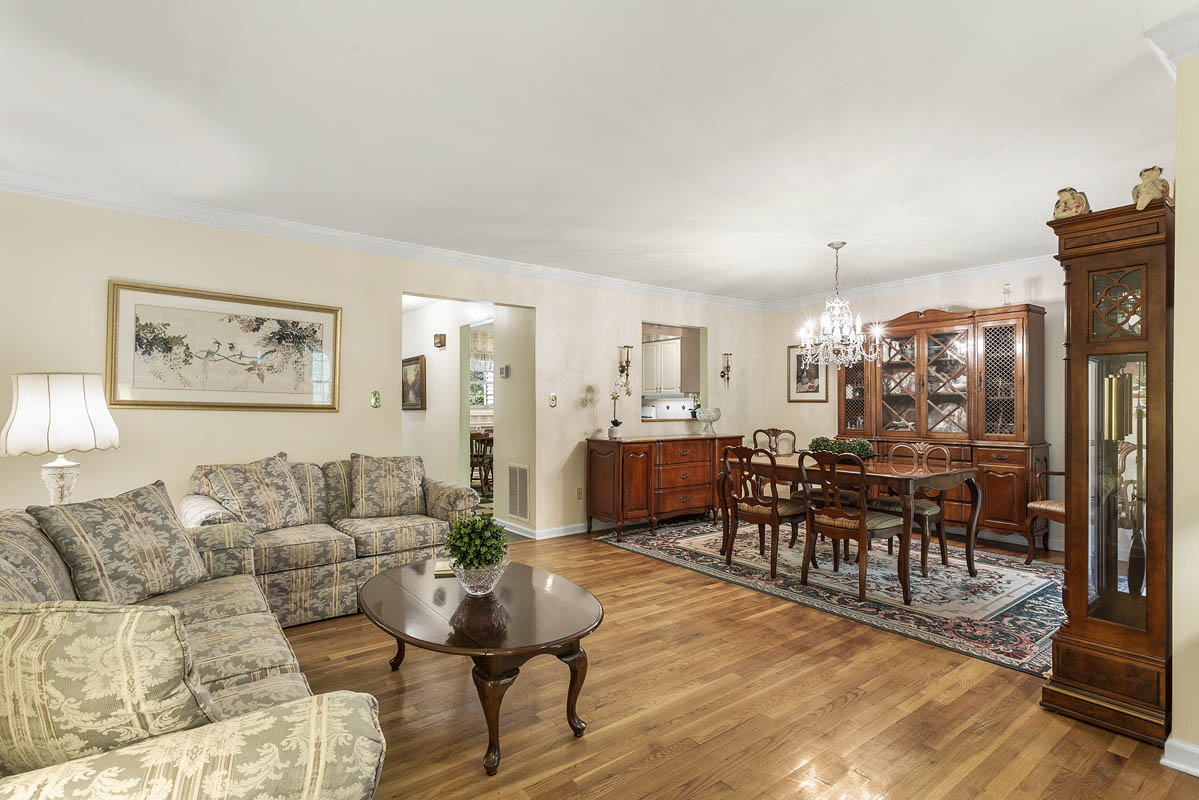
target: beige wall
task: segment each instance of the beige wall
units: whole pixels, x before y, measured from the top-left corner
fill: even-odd
[[[1199,307],[1199,56],[1193,56],[1180,62],[1177,101],[1176,171],[1174,177],[1176,200],[1175,298],[1174,341],[1174,436],[1172,620],[1173,634],[1172,739],[1189,744],[1191,772],[1199,767],[1199,700],[1199,618],[1196,612],[1199,602],[1199,524],[1199,463],[1194,459],[1199,450],[1199,429],[1188,403],[1199,394],[1199,374],[1196,370],[1195,344],[1199,341],[1199,316],[1193,311]]]
[[[403,358],[424,355],[426,359],[426,411],[409,410],[402,413],[402,437],[399,451],[406,455],[420,455],[425,463],[426,473],[435,479],[458,483],[462,481],[460,458],[462,433],[461,427],[462,381],[461,348],[470,344],[461,340],[461,325],[492,318],[494,311],[491,305],[444,300],[404,313],[402,324]],[[435,333],[445,333],[447,347],[439,349],[432,345]],[[400,403],[400,397],[389,398],[393,403]]]
[[[0,377],[19,371],[68,370],[103,372],[106,280],[116,278],[343,306],[341,413],[114,410],[122,441],[120,450],[78,455],[82,468],[77,497],[106,496],[162,477],[175,498],[181,495],[195,463],[252,459],[283,449],[296,459],[327,460],[351,452],[401,452],[403,416],[398,402],[402,331],[400,312],[402,292],[465,297],[536,308],[536,518],[539,532],[583,523],[583,502],[576,499],[576,488],[584,486],[583,438],[606,429],[610,404],[595,402],[613,385],[618,345],[640,342],[641,321],[663,319],[709,328],[709,352],[737,352],[742,379],[711,389],[711,403],[725,409],[718,429],[732,431],[754,427],[756,394],[748,378],[756,373],[761,315],[709,304],[445,266],[8,193],[0,194],[0,264],[7,307],[0,323]],[[45,502],[37,467],[46,457],[0,458],[0,508]],[[696,421],[643,424],[637,420],[636,398],[623,399],[627,434],[648,430],[664,433],[698,430]],[[369,408],[369,393],[377,388],[384,396],[382,409]],[[0,413],[6,417],[8,389],[0,389]],[[557,408],[549,409],[545,398],[551,391],[560,395]]]
[[[536,397],[536,370],[534,350],[535,345],[536,313],[534,309],[497,306],[494,315],[495,393],[493,462],[494,474],[494,513],[497,518],[513,524],[528,532],[537,530],[537,482],[538,478],[536,445],[540,407]],[[528,466],[529,470],[528,495],[528,520],[517,518],[509,513],[510,491],[508,469],[510,465]],[[509,374],[505,379],[499,375],[502,366],[508,366]],[[543,407],[549,412],[548,403]]]
[[[865,322],[889,320],[911,311],[931,309],[960,310],[1003,305],[1002,284],[1011,283],[1013,304],[1033,303],[1046,308],[1045,365],[1046,439],[1050,444],[1051,469],[1062,469],[1064,437],[1064,294],[1061,267],[1049,256],[992,267],[961,271],[950,274],[844,293],[855,314],[860,314]],[[830,372],[829,403],[786,403],[786,343],[793,340],[795,331],[808,317],[818,317],[824,308],[822,300],[819,306],[773,312],[768,315],[765,334],[769,352],[763,381],[762,418],[772,426],[794,430],[801,447],[816,435],[835,435],[837,428],[837,408],[833,400],[836,387],[836,372]],[[1051,534],[1051,547],[1062,549],[1062,528],[1055,524]],[[1057,247],[1051,230],[1045,227],[1045,250],[1050,251]]]

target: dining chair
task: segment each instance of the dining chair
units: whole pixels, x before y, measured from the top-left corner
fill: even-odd
[[[754,447],[765,449],[775,455],[797,453],[797,438],[794,431],[771,427],[753,431],[752,442]],[[788,484],[790,492],[790,497],[798,499],[800,492],[797,482],[792,481]],[[784,450],[785,445],[788,449]]]
[[[894,515],[844,503],[842,490],[854,491],[865,497],[866,483],[864,462],[855,454],[805,450],[800,456],[800,468],[805,490],[805,508],[806,524],[805,551],[801,572],[801,585],[807,585],[809,565],[818,566],[815,555],[816,534],[822,534],[833,541],[833,571],[839,571],[840,542],[856,541],[859,573],[858,600],[865,601],[868,554],[870,541],[877,538],[892,540],[903,533],[903,519]],[[819,487],[819,496],[807,487]]]
[[[1034,476],[1035,499],[1027,504],[1028,514],[1029,547],[1025,564],[1031,564],[1035,553],[1035,542],[1032,524],[1035,518],[1041,517],[1064,524],[1066,523],[1066,505],[1064,499],[1049,499],[1049,477],[1066,477],[1065,471],[1051,471],[1047,469],[1048,460],[1038,459],[1038,464],[1043,464],[1044,468],[1036,472]],[[1047,553],[1049,549],[1049,528],[1047,524],[1044,536],[1044,546]]]
[[[470,434],[470,479],[472,483],[477,470],[480,488],[483,494],[487,494],[491,486],[493,474],[493,451],[494,439],[491,433],[475,431]]]
[[[939,543],[942,565],[948,565],[947,543],[944,522],[944,506],[946,491],[918,490],[912,501],[913,522],[919,526],[921,537],[921,570],[923,578],[928,576],[927,565],[930,534],[934,526]],[[923,442],[913,443],[901,442],[892,445],[887,454],[888,467],[901,474],[947,470],[952,462],[950,450],[944,445]],[[902,500],[895,495],[868,499],[868,508],[898,515],[902,515]],[[893,550],[893,543],[889,541],[889,551]]]
[[[740,446],[725,447],[722,457],[723,496],[726,497],[731,519],[724,531],[722,552],[725,556],[726,564],[731,566],[733,549],[740,521],[744,520],[758,525],[760,555],[765,555],[765,529],[768,524],[771,529],[770,577],[776,579],[780,523],[786,521],[791,523],[793,538],[798,532],[799,519],[806,514],[805,504],[799,500],[778,497],[777,463],[774,454],[765,449]],[[765,460],[756,466],[752,463],[758,456]]]

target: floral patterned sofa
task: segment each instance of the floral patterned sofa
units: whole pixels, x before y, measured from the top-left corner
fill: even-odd
[[[380,458],[351,454],[351,458],[325,463],[289,462],[285,452],[247,464],[203,465],[195,467],[189,482],[190,494],[180,501],[179,510],[184,526],[203,527],[239,521],[253,526],[252,571],[273,612],[284,627],[358,612],[357,591],[365,581],[384,569],[434,556],[453,520],[472,512],[480,500],[475,490],[428,478],[419,456]]]
[[[155,565],[145,555],[161,545],[147,531],[142,508],[123,496],[94,503],[122,522],[103,530],[82,516],[71,524],[86,532],[86,553],[72,552],[27,512],[0,509],[0,798],[189,797],[373,797],[385,750],[374,697],[349,691],[313,696],[285,636],[252,574],[254,541],[250,526],[238,523],[183,530],[160,483],[129,494],[162,496],[160,520],[184,546],[162,556],[190,563],[189,574]],[[190,717],[177,706],[130,710],[129,696],[173,680],[189,703]],[[76,557],[107,561],[100,581],[92,580]],[[141,593],[121,595],[131,584]]]

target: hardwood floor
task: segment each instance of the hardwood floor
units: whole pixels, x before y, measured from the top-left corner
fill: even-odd
[[[379,797],[529,800],[671,798],[913,798],[1199,798],[1199,779],[1159,766],[1161,750],[1039,709],[1040,679],[806,608],[577,536],[511,545],[512,558],[553,571],[592,590],[605,606],[605,621],[583,644],[591,660],[578,711],[588,725],[585,737],[575,740],[564,716],[569,669],[551,656],[530,660],[508,692],[501,713],[502,759],[497,777],[486,777],[481,764],[488,736],[467,659],[410,648],[398,673],[387,667],[396,645],[361,614],[286,630],[314,692],[355,689],[376,695],[388,747]]]

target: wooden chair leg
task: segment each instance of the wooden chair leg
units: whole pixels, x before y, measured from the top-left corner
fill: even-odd
[[[818,568],[815,555],[816,543],[816,535],[809,529],[805,537],[804,556],[803,563],[801,567],[801,585],[807,585],[808,579],[809,563]]]
[[[941,561],[942,565],[948,566],[947,546],[947,542],[944,523],[944,513],[937,515],[937,533],[940,547]]]
[[[739,526],[739,516],[734,508],[731,512],[730,526],[725,551],[725,555],[726,565],[731,566],[734,543],[735,541]]]
[[[777,568],[780,526],[779,522],[775,521],[771,527],[771,569],[770,574],[772,579],[777,578]]]
[[[1034,559],[1036,547],[1036,536],[1034,531],[1030,528],[1027,532],[1028,548],[1025,564],[1030,565]]]
[[[928,574],[927,566],[928,558],[930,525],[928,517],[923,517],[920,523],[921,547],[921,569],[922,577],[927,578]]]
[[[797,541],[798,533],[798,519],[793,517],[790,522],[792,531],[789,546],[789,548],[793,549]]]
[[[859,540],[857,549],[858,559],[859,576],[858,597],[859,601],[864,601],[866,592],[867,558],[867,551],[868,537],[866,541]]]
[[[894,555],[894,537],[888,537],[888,555]]]
[[[840,549],[842,540],[832,539],[833,545],[833,568],[834,572],[839,572],[840,558]]]
[[[759,541],[759,555],[765,555],[765,523],[758,523]]]

